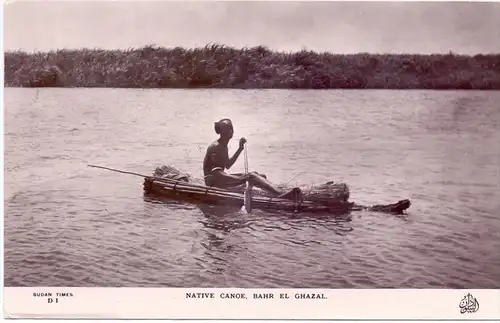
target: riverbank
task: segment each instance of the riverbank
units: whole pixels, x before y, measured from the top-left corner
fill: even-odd
[[[86,49],[28,53],[17,51],[5,52],[5,87],[105,87],[128,88],[236,88],[349,89],[500,89],[500,54],[477,55],[473,56],[450,54],[415,55],[407,54],[338,54],[303,51],[289,53],[272,51],[262,46],[240,49],[216,45],[210,45],[194,49],[179,48],[167,48],[148,46],[142,48],[126,50],[114,50]]]

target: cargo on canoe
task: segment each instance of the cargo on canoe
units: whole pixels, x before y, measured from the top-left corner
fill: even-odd
[[[349,187],[343,183],[328,182],[323,184],[302,188],[304,200],[300,202],[282,198],[273,197],[263,190],[253,187],[252,192],[251,204],[252,208],[267,210],[280,210],[296,212],[314,212],[343,213],[354,210],[371,210],[375,211],[400,214],[410,207],[410,201],[406,199],[393,204],[366,206],[361,206],[349,201]],[[244,195],[245,185],[240,186],[229,189],[224,189],[206,186],[203,179],[193,177],[188,174],[182,172],[171,166],[163,166],[156,169],[153,176],[145,177],[143,185],[145,193],[172,199],[195,203],[203,203],[219,205],[231,205],[240,207],[244,206]],[[290,189],[285,186],[281,186],[282,189]]]

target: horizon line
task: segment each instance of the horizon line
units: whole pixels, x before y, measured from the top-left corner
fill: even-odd
[[[109,48],[84,46],[80,47],[62,47],[46,50],[27,50],[18,48],[18,49],[4,49],[4,54],[23,53],[30,55],[35,54],[43,54],[64,51],[102,51],[107,52],[116,51],[125,52],[149,49],[159,50],[163,49],[170,50],[176,49],[187,50],[196,50],[207,49],[211,47],[218,47],[219,49],[240,50],[262,49],[273,53],[288,54],[293,53],[306,52],[319,54],[326,53],[336,55],[358,55],[362,54],[369,55],[420,55],[424,56],[441,55],[467,56],[472,57],[480,55],[491,56],[500,55],[500,52],[476,52],[475,54],[469,53],[462,53],[451,50],[444,52],[371,52],[364,51],[352,52],[338,52],[327,50],[318,50],[310,49],[304,46],[300,49],[292,50],[278,50],[265,45],[258,45],[236,46],[226,45],[218,43],[212,43],[210,42],[205,45],[189,46],[165,46],[154,44],[147,44],[140,46],[132,46],[124,48]]]

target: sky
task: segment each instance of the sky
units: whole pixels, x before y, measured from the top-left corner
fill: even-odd
[[[247,1],[222,2],[216,1],[183,2],[165,1],[88,1],[64,0],[60,1],[26,0],[15,0],[4,6],[4,50],[45,51],[66,48],[87,48],[122,49],[153,44],[166,47],[178,46],[187,47],[203,46],[209,43],[216,43],[237,47],[264,45],[274,50],[291,51],[303,49],[341,53],[446,53],[450,51],[463,54],[500,53],[500,2],[473,3],[469,2],[347,2],[327,1],[317,2]]]

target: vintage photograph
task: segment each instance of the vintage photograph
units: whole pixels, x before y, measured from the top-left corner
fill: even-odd
[[[500,289],[500,58],[500,2],[442,2],[120,1],[15,1],[4,5],[4,161],[4,283],[6,287],[118,287],[205,288],[428,289]],[[457,310],[462,297],[471,312],[476,300],[463,294],[456,301]]]

